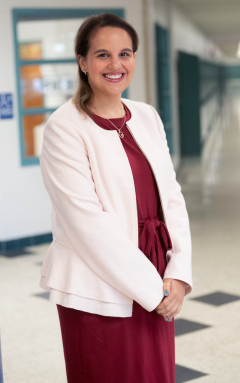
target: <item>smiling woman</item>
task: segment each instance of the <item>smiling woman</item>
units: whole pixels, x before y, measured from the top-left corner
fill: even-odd
[[[115,27],[104,27],[95,32],[95,33],[91,40],[91,45],[86,58],[80,55],[77,55],[80,67],[82,71],[87,73],[89,83],[96,100],[96,96],[99,92],[104,93],[106,97],[113,96],[119,97],[119,94],[125,90],[131,81],[134,72],[136,52],[133,53],[131,36],[125,30]],[[116,86],[111,86],[110,84],[106,84],[106,81],[115,84],[119,84]],[[95,50],[99,46],[103,48]]]
[[[93,17],[85,21],[80,28],[76,37],[75,53],[79,63],[79,87],[74,99],[76,105],[80,112],[90,113],[100,108],[104,114],[108,113],[108,118],[121,117],[123,112],[119,99],[119,95],[127,88],[131,81],[134,73],[136,52],[138,48],[138,36],[135,30],[124,20],[114,15],[110,15],[106,14],[105,16]],[[97,102],[101,94],[101,105]],[[111,112],[109,106],[112,105]],[[115,107],[118,103],[118,108]]]
[[[74,98],[55,111],[47,122],[40,161],[44,183],[53,203],[52,220],[53,242],[44,260],[40,285],[50,292],[50,301],[57,305],[61,328],[68,383],[175,383],[174,328],[173,318],[180,312],[184,296],[191,291],[191,243],[188,217],[183,197],[172,164],[162,123],[154,108],[146,104],[121,98],[122,92],[129,86],[134,74],[138,37],[134,28],[121,18],[110,14],[90,17],[81,25],[76,38],[75,51],[79,66],[79,87]]]

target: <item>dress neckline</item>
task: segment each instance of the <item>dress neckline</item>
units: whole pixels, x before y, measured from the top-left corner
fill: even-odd
[[[126,118],[124,126],[123,125],[122,129],[125,129],[126,127],[126,122],[127,122],[132,118],[130,110],[127,108],[125,104],[123,104],[124,108],[126,112],[126,115],[122,117],[118,118],[108,119],[102,117],[94,114],[89,115],[90,118],[98,125],[102,128],[108,130],[116,130],[116,128],[110,123],[112,122],[117,128],[121,128],[121,125],[122,127],[125,118]]]
[[[114,122],[119,123],[123,122],[125,117],[126,117],[126,122],[127,121],[131,118],[131,114],[130,110],[128,109],[124,103],[121,104],[123,105],[125,112],[125,116],[117,118],[114,118],[108,119],[95,114],[91,114],[90,117],[94,119],[99,119],[99,121],[107,121],[109,120]],[[130,118],[127,118],[129,116]]]

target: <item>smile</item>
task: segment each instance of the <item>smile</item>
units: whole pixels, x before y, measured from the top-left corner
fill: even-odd
[[[107,74],[103,74],[103,78],[107,81],[112,82],[117,82],[122,81],[122,80],[125,76],[127,74],[123,73],[109,74],[105,73]]]

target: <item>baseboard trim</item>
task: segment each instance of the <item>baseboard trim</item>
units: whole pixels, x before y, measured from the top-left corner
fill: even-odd
[[[11,240],[5,241],[0,241],[0,254],[2,253],[6,253],[11,251],[16,250],[22,249],[26,247],[33,246],[46,243],[51,243],[52,241],[52,233],[45,233],[47,234],[43,234],[34,236]]]

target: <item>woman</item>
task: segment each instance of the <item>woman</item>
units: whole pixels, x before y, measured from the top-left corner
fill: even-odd
[[[40,285],[50,292],[50,300],[57,305],[62,335],[68,383],[127,383],[174,383],[174,318],[180,311],[185,294],[191,292],[191,244],[188,217],[183,197],[176,179],[168,149],[162,123],[154,108],[149,105],[120,98],[121,94],[129,85],[133,77],[138,40],[137,32],[125,20],[110,14],[90,17],[81,25],[76,38],[75,51],[79,66],[79,88],[74,98],[59,108],[49,119],[45,130],[43,148],[40,160],[44,183],[52,201],[52,220],[53,240],[42,266]]]

